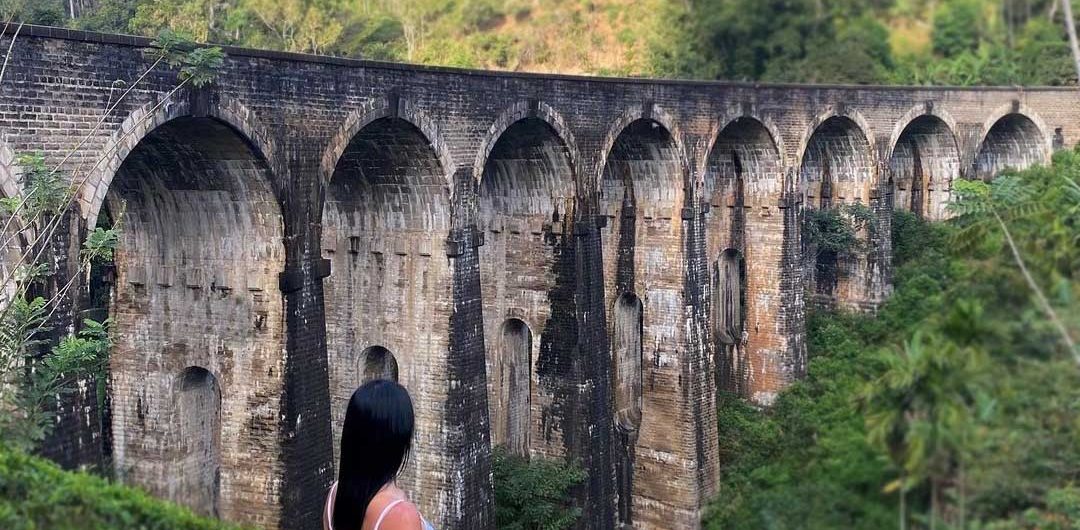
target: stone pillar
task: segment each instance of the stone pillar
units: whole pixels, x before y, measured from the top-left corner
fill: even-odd
[[[59,395],[56,401],[49,404],[55,415],[52,429],[40,445],[39,454],[56,462],[66,469],[92,468],[101,472],[108,459],[105,453],[103,424],[98,397],[99,380],[95,374],[88,374],[74,382],[72,392]],[[49,276],[45,277],[41,286],[31,288],[28,297],[41,296],[46,299],[53,297],[75,276],[80,276],[75,281],[81,280],[79,254],[85,231],[77,207],[71,207],[63,214],[52,238],[42,244],[48,245],[37,262],[53,264]],[[40,337],[46,341],[38,346],[41,355],[47,353],[65,337],[80,330],[87,299],[87,286],[76,283],[59,303],[48,325],[51,329]]]
[[[448,389],[445,407],[446,450],[448,509],[446,524],[448,528],[465,530],[494,528],[494,500],[491,479],[491,452],[483,323],[482,300],[480,289],[479,249],[483,236],[474,224],[464,228],[452,228],[446,247],[446,256],[452,261],[454,310],[450,318],[450,345],[446,368]]]

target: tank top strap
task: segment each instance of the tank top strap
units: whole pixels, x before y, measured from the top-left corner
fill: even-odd
[[[336,499],[336,493],[338,485],[336,480],[332,485],[332,486],[328,494],[326,504],[325,502],[324,525],[324,530],[334,530],[332,522],[333,520],[333,510]]]
[[[404,499],[400,499],[392,502],[385,507],[380,514],[372,530],[379,530],[381,524],[390,511],[399,504],[406,501]]]

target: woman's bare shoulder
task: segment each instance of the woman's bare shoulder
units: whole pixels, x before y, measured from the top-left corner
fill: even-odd
[[[404,501],[394,506],[385,516],[379,530],[422,530],[422,521],[419,513],[415,505],[408,501]]]
[[[420,516],[416,506],[409,501],[406,493],[396,487],[390,487],[379,492],[372,498],[365,515],[364,530],[374,530],[375,524],[387,508],[394,504],[392,508],[386,513],[378,530],[421,530]]]

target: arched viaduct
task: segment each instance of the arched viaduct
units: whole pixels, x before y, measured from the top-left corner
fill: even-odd
[[[215,516],[272,527],[317,528],[325,493],[334,475],[337,430],[351,390],[370,377],[396,377],[414,396],[419,425],[412,462],[402,481],[440,528],[492,528],[491,446],[519,454],[576,458],[590,475],[577,494],[586,528],[694,528],[718,481],[716,386],[764,404],[805,371],[804,314],[812,299],[871,308],[889,294],[889,209],[900,208],[941,219],[955,178],[988,178],[1002,169],[1046,162],[1054,149],[1080,140],[1080,99],[1074,89],[868,87],[772,85],[592,78],[469,71],[232,49],[217,82],[203,89],[176,88],[178,75],[162,66],[132,86],[154,60],[144,39],[26,26],[17,39],[0,92],[0,186],[6,195],[19,194],[17,152],[41,152],[54,164],[75,150],[63,167],[80,187],[76,223],[67,238],[105,221],[123,219],[123,236],[113,265],[92,269],[76,308],[107,310],[113,321],[107,426],[98,427],[93,399],[71,405],[46,452],[69,465],[96,463],[107,454],[121,479]],[[860,202],[875,212],[869,252],[827,263],[812,257],[799,232],[804,211]]]

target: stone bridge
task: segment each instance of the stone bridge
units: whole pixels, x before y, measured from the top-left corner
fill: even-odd
[[[182,86],[175,71],[155,62],[147,39],[26,26],[16,39],[0,92],[0,185],[9,197],[20,193],[15,153],[41,152],[79,185],[79,200],[57,245],[77,249],[79,234],[96,225],[122,221],[123,236],[113,265],[94,265],[68,315],[108,313],[114,323],[107,406],[101,423],[95,399],[75,396],[61,412],[60,427],[44,451],[69,466],[110,462],[121,480],[219,517],[268,527],[318,528],[325,492],[334,478],[336,443],[345,404],[355,386],[372,377],[393,377],[411,390],[419,422],[412,458],[402,482],[439,528],[493,528],[492,446],[523,455],[576,458],[589,473],[576,495],[584,511],[581,527],[692,528],[717,488],[719,468],[716,387],[764,404],[805,372],[804,309],[813,301],[871,308],[890,293],[890,209],[908,209],[931,219],[943,218],[953,182],[1047,161],[1053,150],[1080,141],[1080,98],[1074,89],[809,86],[595,78],[456,70],[230,48],[218,80],[203,89]],[[802,241],[804,211],[857,203],[870,207],[869,250],[852,256],[823,256]],[[6,51],[13,28],[0,41]]]

